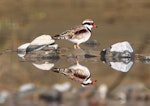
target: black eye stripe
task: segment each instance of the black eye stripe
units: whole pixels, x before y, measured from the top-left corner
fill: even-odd
[[[84,23],[82,24],[84,25],[92,25],[92,23],[86,23],[88,22]]]
[[[86,83],[81,83],[82,85],[86,85],[84,86],[91,84],[89,83],[88,83],[84,84]]]

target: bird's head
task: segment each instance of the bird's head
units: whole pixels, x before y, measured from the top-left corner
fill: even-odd
[[[97,28],[97,26],[94,22],[94,21],[90,19],[87,19],[83,21],[82,24],[83,25],[90,29],[91,30],[93,28]]]
[[[92,80],[92,82],[89,78],[88,80],[83,82],[82,85],[82,87],[86,87],[94,85],[97,81],[98,80]]]

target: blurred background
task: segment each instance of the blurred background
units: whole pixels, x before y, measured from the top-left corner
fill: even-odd
[[[92,30],[92,35],[90,39],[92,40],[96,39],[100,45],[95,49],[100,51],[104,48],[106,48],[115,43],[123,41],[129,41],[134,50],[135,53],[150,55],[150,0],[85,0],[0,0],[0,90],[7,90],[10,92],[16,92],[21,85],[28,83],[33,83],[37,89],[43,87],[49,88],[57,83],[65,83],[63,82],[68,81],[72,84],[73,88],[77,88],[81,89],[81,85],[64,77],[51,72],[46,71],[42,71],[36,68],[29,62],[20,62],[20,59],[15,51],[17,50],[17,47],[26,42],[31,42],[35,38],[43,34],[55,35],[61,33],[66,30],[76,25],[80,25],[83,20],[88,18],[93,19],[96,24],[98,28]],[[93,79],[97,79],[98,81],[95,87],[99,87],[102,83],[106,84],[108,88],[112,89],[125,84],[131,84],[139,83],[148,86],[150,85],[150,69],[149,64],[145,64],[137,62],[135,62],[133,66],[128,73],[124,73],[116,71],[105,65],[99,60],[95,62],[93,61],[82,61],[81,64],[88,67],[91,72]],[[73,44],[69,42],[65,41],[58,41],[59,47],[68,47],[73,48]],[[61,67],[68,67],[69,65],[65,60],[61,60],[56,63],[56,66]],[[85,48],[83,44],[81,44],[81,48]]]

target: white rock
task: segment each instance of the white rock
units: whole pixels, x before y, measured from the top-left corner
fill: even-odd
[[[18,50],[18,56],[20,57],[24,57],[26,54],[26,49],[29,47],[30,43],[24,43],[26,44],[21,44],[23,45],[19,46],[17,50]]]
[[[111,65],[111,69],[112,68],[119,71],[124,72],[128,72],[131,67],[133,64],[132,60],[131,62],[130,62],[127,64],[126,64],[122,62],[110,62]]]
[[[123,42],[121,42],[111,45],[111,47],[110,51],[113,52],[113,51],[118,52],[122,52],[126,51],[133,52],[133,50],[129,42],[125,41]]]
[[[34,39],[31,43],[31,45],[47,45],[51,44],[55,42],[55,39],[54,41],[50,35],[42,35]]]
[[[53,63],[49,63],[45,62],[44,64],[38,64],[32,63],[35,67],[41,70],[50,70],[53,66],[54,68],[54,64]]]

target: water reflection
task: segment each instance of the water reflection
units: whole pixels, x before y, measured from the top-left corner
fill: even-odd
[[[30,61],[33,65],[39,69],[44,70],[49,70],[53,67],[55,62],[59,59],[59,57],[56,50],[57,50],[58,47],[56,43],[55,45],[55,41],[51,39],[51,36],[47,35],[44,35],[40,36],[36,38],[30,43],[26,43],[18,47],[18,56],[22,58],[22,59],[26,61]],[[44,43],[41,41],[45,41]]]
[[[38,54],[38,53],[43,51],[44,53],[44,54],[48,54],[52,52],[58,48],[58,46],[59,45],[55,44],[55,39],[54,41],[50,35],[42,35],[34,39],[31,43],[27,43],[23,44],[22,45],[18,47],[18,56],[23,58],[26,54],[27,52],[27,54],[32,53]],[[43,53],[41,53],[42,54],[43,56]]]
[[[80,65],[78,61],[76,61],[76,64],[71,66],[67,68],[52,68],[54,67],[54,63],[59,59],[59,52],[61,52],[63,51],[59,49],[59,51],[55,46],[56,44],[52,41],[51,40],[53,39],[49,39],[48,43],[44,44],[42,43],[41,45],[41,41],[48,37],[48,38],[51,37],[47,35],[43,35],[35,39],[30,43],[28,43],[24,44],[19,47],[18,48],[18,56],[27,61],[31,61],[34,66],[39,69],[44,70],[50,70],[54,72],[61,73],[59,74],[64,74],[66,76],[70,79],[74,80],[82,84],[83,87],[95,84],[96,81],[91,81],[90,76],[91,78],[91,75],[89,69],[87,67]],[[39,43],[40,41],[40,45]]]
[[[129,43],[125,41],[126,42],[117,43],[112,45],[108,48],[102,50],[101,53],[101,60],[106,64],[110,66],[112,66],[110,67],[116,70],[124,72],[128,72],[131,67],[133,64],[133,56],[134,58],[133,50]]]
[[[93,80],[90,79],[91,75],[91,74],[88,68],[79,64],[77,60],[76,64],[71,66],[67,68],[53,68],[52,71],[62,74],[63,74],[68,77],[68,78],[76,81],[80,83],[81,83],[82,86],[85,87],[92,85],[96,83],[96,80],[91,81]]]
[[[100,51],[90,50],[78,49],[60,48],[55,42],[50,35],[41,35],[33,40],[31,43],[27,43],[22,45],[18,47],[18,56],[22,58],[24,62],[25,61],[31,62],[35,67],[41,70],[50,70],[53,72],[55,72],[63,74],[67,77],[78,82],[83,86],[91,85],[95,84],[96,80],[91,81],[90,76],[91,78],[90,70],[85,66],[79,65],[79,61],[87,59],[89,60],[94,59],[98,62],[101,60],[104,63],[111,67],[112,69],[123,72],[128,72],[132,66],[135,60],[142,61],[140,62],[148,63],[149,59],[149,56],[146,56],[138,54],[134,54],[133,50],[129,42],[126,41],[122,42],[116,43],[107,48]],[[61,58],[64,58],[64,56],[66,60],[70,62],[75,63],[67,68],[65,67],[55,67],[55,63],[58,61],[61,61]],[[45,41],[45,43],[42,42]]]
[[[148,89],[146,89],[144,85],[135,84],[135,85],[131,84],[127,85],[119,85],[122,80],[135,62],[141,62],[145,64],[149,64],[150,57],[140,54],[135,54],[129,42],[128,41],[116,43],[107,48],[103,49],[102,51],[93,49],[72,49],[65,47],[59,47],[51,37],[50,35],[42,35],[34,39],[31,43],[27,43],[22,45],[18,47],[18,56],[22,59],[20,61],[29,62],[35,67],[41,70],[47,70],[44,72],[52,73],[54,72],[61,76],[66,77],[82,85],[84,87],[76,88],[70,81],[60,84],[55,84],[48,89],[42,88],[38,89],[30,83],[21,86],[13,96],[14,100],[12,101],[24,101],[24,97],[29,96],[33,96],[33,99],[34,100],[28,100],[28,97],[26,98],[30,103],[42,101],[50,105],[59,105],[61,104],[66,105],[68,104],[74,106],[74,104],[80,105],[84,105],[86,106],[96,104],[97,106],[101,105],[103,106],[107,105],[116,106],[116,105],[127,106],[133,103],[133,101],[137,103],[142,103],[146,102],[150,100]],[[93,60],[97,62],[101,62],[115,70],[120,71],[121,74],[116,79],[109,87],[106,83],[97,85],[96,80],[90,80],[94,79],[92,71],[88,65],[81,65],[80,63],[84,61],[89,62]],[[66,67],[61,64],[59,67],[56,64],[64,59],[68,64],[70,65]],[[42,43],[45,38],[49,39],[46,44]],[[136,92],[140,92],[137,95]],[[33,95],[37,95],[35,98]],[[97,86],[92,86],[94,84]],[[78,101],[78,103],[75,102]]]

